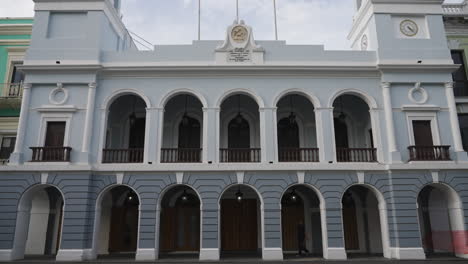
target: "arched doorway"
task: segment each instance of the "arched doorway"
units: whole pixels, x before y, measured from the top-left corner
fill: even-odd
[[[307,250],[309,256],[316,256],[323,257],[323,251],[322,228],[320,208],[320,201],[316,193],[306,186],[298,185],[290,188],[285,192],[281,200],[282,230],[283,252],[286,258],[297,255],[299,250],[299,245],[302,244],[301,247]],[[305,251],[300,252],[305,254]]]
[[[192,188],[185,186],[176,186],[167,191],[164,195],[161,201],[159,248],[160,256],[163,257],[173,256],[174,254],[195,255],[198,257],[200,249],[200,200],[197,194]]]
[[[44,185],[40,185],[31,188],[24,193],[20,201],[18,209],[15,233],[15,245],[13,251],[14,259],[21,259],[25,256],[48,256],[53,257],[57,254],[60,247],[61,235],[63,219],[63,214],[64,200],[60,191],[55,187]]]
[[[371,256],[384,256],[384,250],[388,247],[386,239],[388,239],[385,230],[385,226],[386,222],[382,206],[374,191],[365,186],[357,185],[349,188],[344,194],[342,200],[343,232],[344,232],[345,248],[348,257]]]
[[[143,163],[144,159],[144,153],[146,118],[146,103],[141,97],[131,94],[127,94],[119,97],[111,104],[108,111],[105,145],[103,151],[102,163]]]
[[[344,94],[337,97],[333,103],[334,113],[334,128],[336,152],[336,157],[338,162],[377,162],[377,151],[374,142],[374,134],[372,130],[372,122],[369,105],[360,97],[353,94]]]
[[[225,258],[242,256],[245,257],[261,257],[262,246],[261,207],[261,201],[256,191],[250,187],[245,185],[236,185],[227,189],[223,194],[220,200],[220,217],[221,257]]]
[[[165,106],[163,139],[161,153],[161,163],[197,163],[202,161],[202,145],[203,105],[197,97],[189,94],[179,94],[170,99]]]
[[[124,186],[117,186],[105,191],[101,196],[99,202],[97,211],[99,219],[97,223],[99,227],[95,239],[95,243],[98,255],[110,255],[119,256],[124,254],[134,258],[136,252],[138,243],[139,215],[139,207],[140,203],[138,195],[130,187]]]
[[[422,189],[418,196],[418,212],[422,244],[427,257],[438,255],[465,255],[465,232],[462,209],[458,194],[452,189],[447,186],[440,184],[433,184],[427,186]]]
[[[277,104],[277,120],[279,120],[277,124],[278,158],[280,162],[319,162],[319,150],[317,146],[317,135],[315,115],[313,114],[315,110],[314,106],[310,100],[305,96],[301,94],[288,94],[280,99]]]
[[[243,94],[236,94],[225,99],[221,105],[220,120],[221,120],[220,129],[220,162],[261,162],[260,151],[260,146],[259,105],[250,97]]]

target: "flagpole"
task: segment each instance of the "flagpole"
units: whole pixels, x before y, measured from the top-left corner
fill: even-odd
[[[274,18],[275,34],[275,39],[278,40],[278,30],[277,19],[277,15],[276,0],[273,0],[274,12]]]
[[[198,40],[201,40],[201,0],[198,0]]]

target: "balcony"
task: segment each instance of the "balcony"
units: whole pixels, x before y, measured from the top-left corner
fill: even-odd
[[[454,92],[455,96],[460,97],[467,97],[468,95],[468,81],[455,81],[454,84]]]
[[[228,148],[224,149],[220,149],[220,162],[223,163],[257,163],[261,161],[261,149],[259,148]]]
[[[164,148],[162,149],[161,150],[161,163],[200,163],[201,159],[202,149],[198,148]]]
[[[410,157],[409,161],[449,161],[451,160],[450,155],[450,151],[449,153],[450,146],[409,146],[408,148]]]
[[[131,149],[104,149],[103,152],[103,156],[102,163],[143,163],[144,152],[144,148],[135,148]]]
[[[30,147],[33,153],[31,162],[70,162],[70,156],[72,149],[71,147]]]
[[[2,95],[2,97],[7,98],[18,98],[22,96],[23,88],[23,83],[7,83],[3,84],[0,84],[1,87],[0,87],[3,92]]]
[[[374,148],[337,148],[337,161],[340,162],[377,162],[377,150]]]
[[[280,162],[319,162],[319,149],[317,148],[280,148],[278,153]]]

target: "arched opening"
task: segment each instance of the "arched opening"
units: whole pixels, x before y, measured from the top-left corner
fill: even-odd
[[[161,201],[160,224],[159,249],[161,258],[169,257],[181,254],[185,257],[193,256],[198,258],[200,249],[200,200],[197,194],[192,188],[185,186],[176,186],[167,191],[164,195]]]
[[[418,196],[418,212],[420,229],[423,248],[427,257],[442,255],[464,255],[466,242],[464,227],[463,213],[458,195],[455,191],[444,185],[440,184],[434,184],[426,186],[422,189]]]
[[[300,255],[322,257],[323,253],[322,226],[320,208],[320,200],[316,193],[306,186],[297,185],[290,188],[285,192],[281,200],[282,210],[282,232],[283,252],[286,258],[294,257]]]
[[[138,195],[130,187],[124,186],[117,186],[105,191],[102,195],[98,203],[97,217],[99,221],[97,221],[98,229],[95,231],[97,236],[95,243],[98,255],[124,256],[134,257],[137,249],[138,241],[139,217],[139,207],[140,203]]]
[[[387,246],[385,241],[386,237],[383,226],[386,222],[383,218],[380,209],[382,206],[373,191],[368,187],[357,185],[349,188],[344,194],[342,200],[342,209],[345,244],[345,249],[348,257],[369,256],[384,256],[384,247]]]
[[[291,94],[283,97],[278,103],[277,118],[278,122],[277,127],[278,149],[278,157],[280,162],[319,162],[319,150],[317,147],[316,124],[314,112],[314,105],[304,96],[296,94]]]
[[[103,163],[143,163],[144,159],[146,116],[146,102],[137,95],[128,94],[119,97],[111,104],[108,110],[107,126],[106,131],[105,149],[103,151]]]
[[[260,138],[259,115],[259,106],[253,99],[248,96],[242,94],[238,94],[228,97],[221,105],[221,111],[220,115],[221,121],[221,137],[220,162],[260,162]]]
[[[226,190],[223,194],[220,200],[220,219],[221,257],[225,258],[238,257],[261,257],[262,247],[261,206],[261,201],[256,191],[250,187],[245,185],[235,185]]]
[[[21,259],[25,256],[42,256],[55,257],[60,247],[63,216],[64,199],[60,191],[55,187],[43,185],[33,187],[24,193],[20,201],[18,209],[15,233],[15,240],[13,254],[14,259]]]
[[[202,154],[202,146],[203,106],[199,99],[189,94],[181,94],[170,99],[165,106],[163,140],[161,152],[161,163],[194,163],[201,162]]]
[[[369,105],[362,99],[355,95],[349,94],[345,94],[336,98],[333,104],[334,112],[334,129],[335,135],[336,157],[338,162],[377,162],[377,151],[374,145],[374,137],[372,129],[372,125]]]

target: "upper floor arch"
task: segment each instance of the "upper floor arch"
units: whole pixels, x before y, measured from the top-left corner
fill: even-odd
[[[158,106],[158,107],[162,109],[166,106],[169,101],[179,95],[190,95],[198,99],[205,109],[206,108],[208,107],[208,103],[205,97],[199,92],[192,89],[183,88],[179,89],[173,90],[167,94],[159,101]]]
[[[271,105],[272,107],[276,107],[278,104],[280,100],[289,95],[298,95],[303,96],[309,100],[315,108],[320,108],[321,106],[320,100],[314,95],[302,89],[296,88],[291,88],[293,89],[289,89],[282,91],[275,96],[273,101]]]
[[[224,93],[223,94],[217,101],[216,105],[215,106],[216,108],[220,108],[224,101],[234,95],[245,95],[252,98],[257,104],[260,108],[264,108],[265,106],[264,100],[258,95],[254,93],[254,92],[247,89],[241,88],[237,89],[230,90]]]
[[[126,95],[133,95],[139,97],[145,102],[146,106],[146,108],[151,108],[153,107],[151,102],[149,98],[143,93],[137,90],[133,89],[122,89],[124,90],[120,90],[113,92],[110,96],[105,99],[101,106],[101,109],[106,110],[108,110],[113,103],[119,98]]]
[[[333,108],[333,105],[337,98],[343,95],[353,95],[360,98],[366,102],[370,109],[374,109],[378,108],[377,102],[374,97],[371,96],[366,93],[365,92],[358,89],[342,89],[344,90],[340,90],[334,94],[333,95],[328,102],[327,107],[329,108]]]

